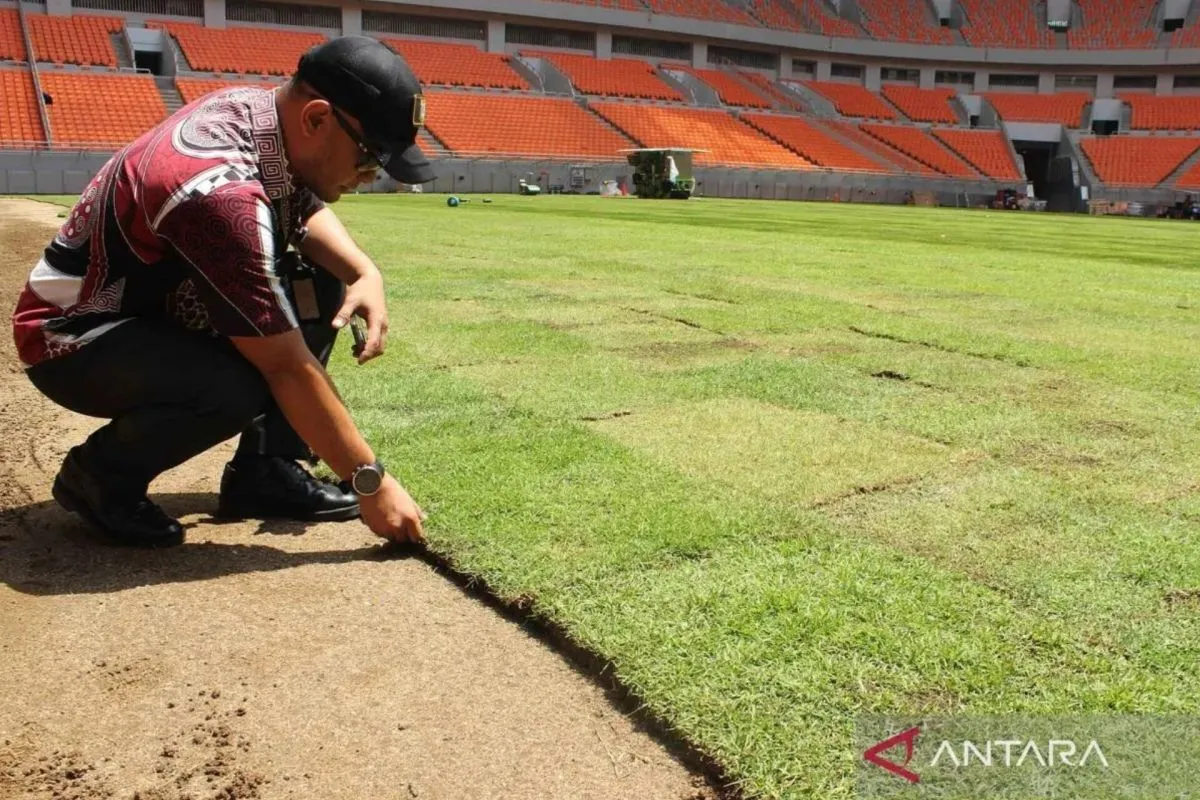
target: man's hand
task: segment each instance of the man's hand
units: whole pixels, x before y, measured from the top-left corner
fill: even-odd
[[[394,541],[420,543],[424,542],[422,523],[426,515],[398,482],[389,474],[385,474],[382,485],[376,494],[360,498],[360,507],[362,519],[372,532],[381,537]]]
[[[335,316],[332,323],[335,328],[341,329],[348,324],[352,315],[357,314],[365,320],[367,325],[365,346],[356,354],[358,363],[362,364],[382,354],[385,350],[388,322],[382,275],[377,269],[372,269],[348,285],[342,307]]]

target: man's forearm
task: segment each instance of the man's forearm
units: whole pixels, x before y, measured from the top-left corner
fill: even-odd
[[[329,208],[324,208],[306,221],[307,234],[299,246],[301,253],[337,277],[344,283],[349,284],[377,269],[372,260],[358,247],[335,214]]]
[[[310,362],[295,368],[265,376],[273,397],[294,429],[322,460],[342,479],[348,479],[358,465],[374,463],[375,455],[358,430],[325,371],[316,360]]]

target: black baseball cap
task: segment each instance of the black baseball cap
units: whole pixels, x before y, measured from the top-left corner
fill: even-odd
[[[411,184],[433,181],[434,175],[429,162],[416,143],[417,132],[424,126],[425,101],[419,82],[401,58],[379,40],[363,36],[343,36],[315,46],[301,56],[296,75],[337,108],[357,118],[362,125],[364,137],[378,155],[385,171],[398,181]]]

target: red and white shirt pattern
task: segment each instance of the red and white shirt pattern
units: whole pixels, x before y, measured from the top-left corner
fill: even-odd
[[[285,155],[273,91],[249,87],[215,92],[189,105],[115,154],[94,177],[30,275],[13,315],[14,336],[20,359],[27,367],[78,350],[129,319],[146,318],[222,336],[269,336],[296,328],[297,320],[276,272],[276,260],[306,220],[324,206],[311,192],[294,184]]]

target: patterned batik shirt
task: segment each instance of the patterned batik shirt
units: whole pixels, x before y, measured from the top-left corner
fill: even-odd
[[[246,87],[212,93],[183,108],[114,155],[90,182],[30,275],[13,315],[14,335],[20,359],[27,367],[77,350],[133,318],[150,319],[220,336],[270,336],[298,326],[276,270],[276,257],[296,241],[305,221],[324,206],[310,191],[295,185],[287,162],[273,91]]]

